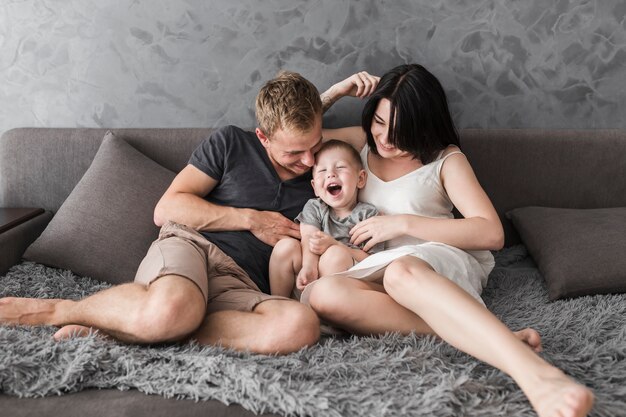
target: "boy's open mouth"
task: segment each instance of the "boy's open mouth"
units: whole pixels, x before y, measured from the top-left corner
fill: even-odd
[[[338,184],[334,183],[332,183],[327,186],[327,190],[332,196],[336,196],[341,192],[342,186]]]

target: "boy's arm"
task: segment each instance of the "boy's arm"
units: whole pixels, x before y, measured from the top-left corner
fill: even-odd
[[[302,255],[302,268],[297,277],[296,282],[296,287],[301,290],[307,285],[319,278],[318,266],[319,260],[319,256],[310,250],[310,242],[311,236],[315,235],[319,230],[317,227],[303,223],[300,224]]]

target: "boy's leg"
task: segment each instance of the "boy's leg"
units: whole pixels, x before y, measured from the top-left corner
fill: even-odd
[[[302,266],[302,250],[300,241],[292,238],[286,238],[280,240],[275,246],[272,251],[269,265],[270,287],[272,295],[277,295],[285,297],[290,297],[294,287],[296,277]]]
[[[344,245],[332,245],[320,256],[319,263],[319,276],[325,276],[344,271],[348,269],[354,265],[354,260],[348,247]]]

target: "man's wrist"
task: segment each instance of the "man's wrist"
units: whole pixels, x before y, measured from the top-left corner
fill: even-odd
[[[322,102],[322,111],[323,115],[335,102],[339,98],[335,97],[336,91],[335,93],[336,88],[333,84],[330,88],[320,95],[320,98]]]
[[[253,230],[256,223],[255,219],[256,217],[257,211],[253,209],[243,208],[239,209],[234,209],[239,211],[242,215],[241,217],[243,221],[244,230],[248,230],[249,231]]]

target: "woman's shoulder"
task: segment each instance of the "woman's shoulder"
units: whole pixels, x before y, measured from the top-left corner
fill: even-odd
[[[458,146],[454,145],[449,145],[445,148],[444,148],[441,154],[441,158],[443,158],[450,154],[457,153],[462,153],[461,149]]]

